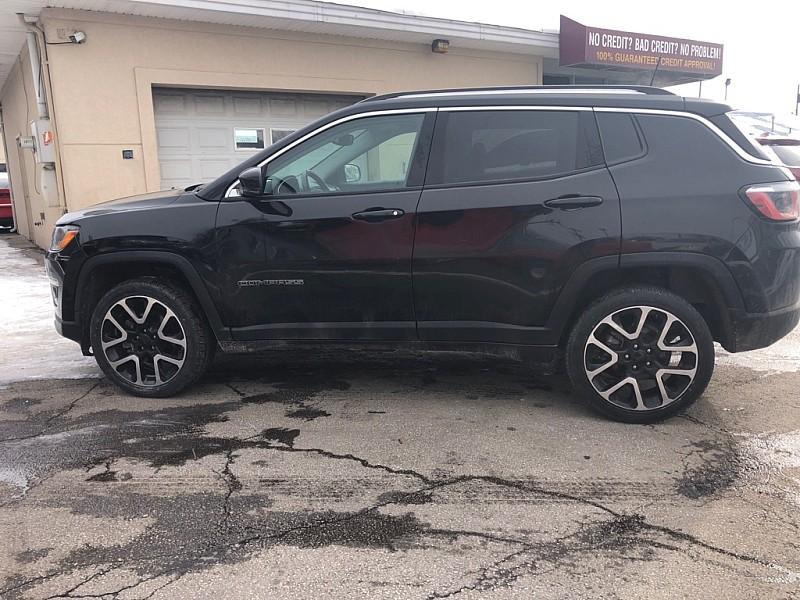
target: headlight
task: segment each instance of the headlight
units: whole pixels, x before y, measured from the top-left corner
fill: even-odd
[[[62,226],[56,226],[53,232],[52,240],[50,250],[56,252],[64,250],[72,241],[78,237],[79,231],[79,227],[74,225],[66,225]]]

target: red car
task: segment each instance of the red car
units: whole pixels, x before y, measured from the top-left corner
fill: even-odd
[[[5,164],[0,163],[0,228],[13,228],[14,223],[9,185],[9,180]]]
[[[773,155],[793,173],[796,179],[800,180],[800,139],[794,138],[767,136],[766,135],[757,138],[761,145],[765,147],[770,155]]]

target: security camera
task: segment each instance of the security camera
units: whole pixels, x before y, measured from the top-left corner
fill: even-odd
[[[68,36],[70,42],[78,44],[83,43],[86,39],[86,34],[82,31],[76,31]]]

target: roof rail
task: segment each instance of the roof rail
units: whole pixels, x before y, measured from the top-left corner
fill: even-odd
[[[513,93],[555,93],[559,92],[568,93],[623,93],[627,92],[650,95],[663,95],[676,96],[673,92],[658,87],[635,85],[524,85],[520,86],[470,87],[397,92],[369,97],[361,102],[367,102],[387,99],[447,95],[469,95]]]

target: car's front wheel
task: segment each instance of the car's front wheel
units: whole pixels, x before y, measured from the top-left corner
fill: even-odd
[[[92,314],[90,325],[90,340],[97,362],[108,378],[125,391],[136,395],[150,397],[165,397],[173,395],[198,380],[205,370],[212,354],[213,336],[192,297],[180,288],[152,278],[141,278],[124,282],[111,289],[100,299]]]
[[[706,388],[713,373],[715,356],[712,336],[704,319],[693,306],[678,296],[664,289],[652,287],[634,287],[614,291],[594,303],[580,316],[571,333],[567,347],[567,370],[574,388],[585,397],[594,408],[615,419],[635,423],[647,423],[660,420],[685,408],[696,400]]]

